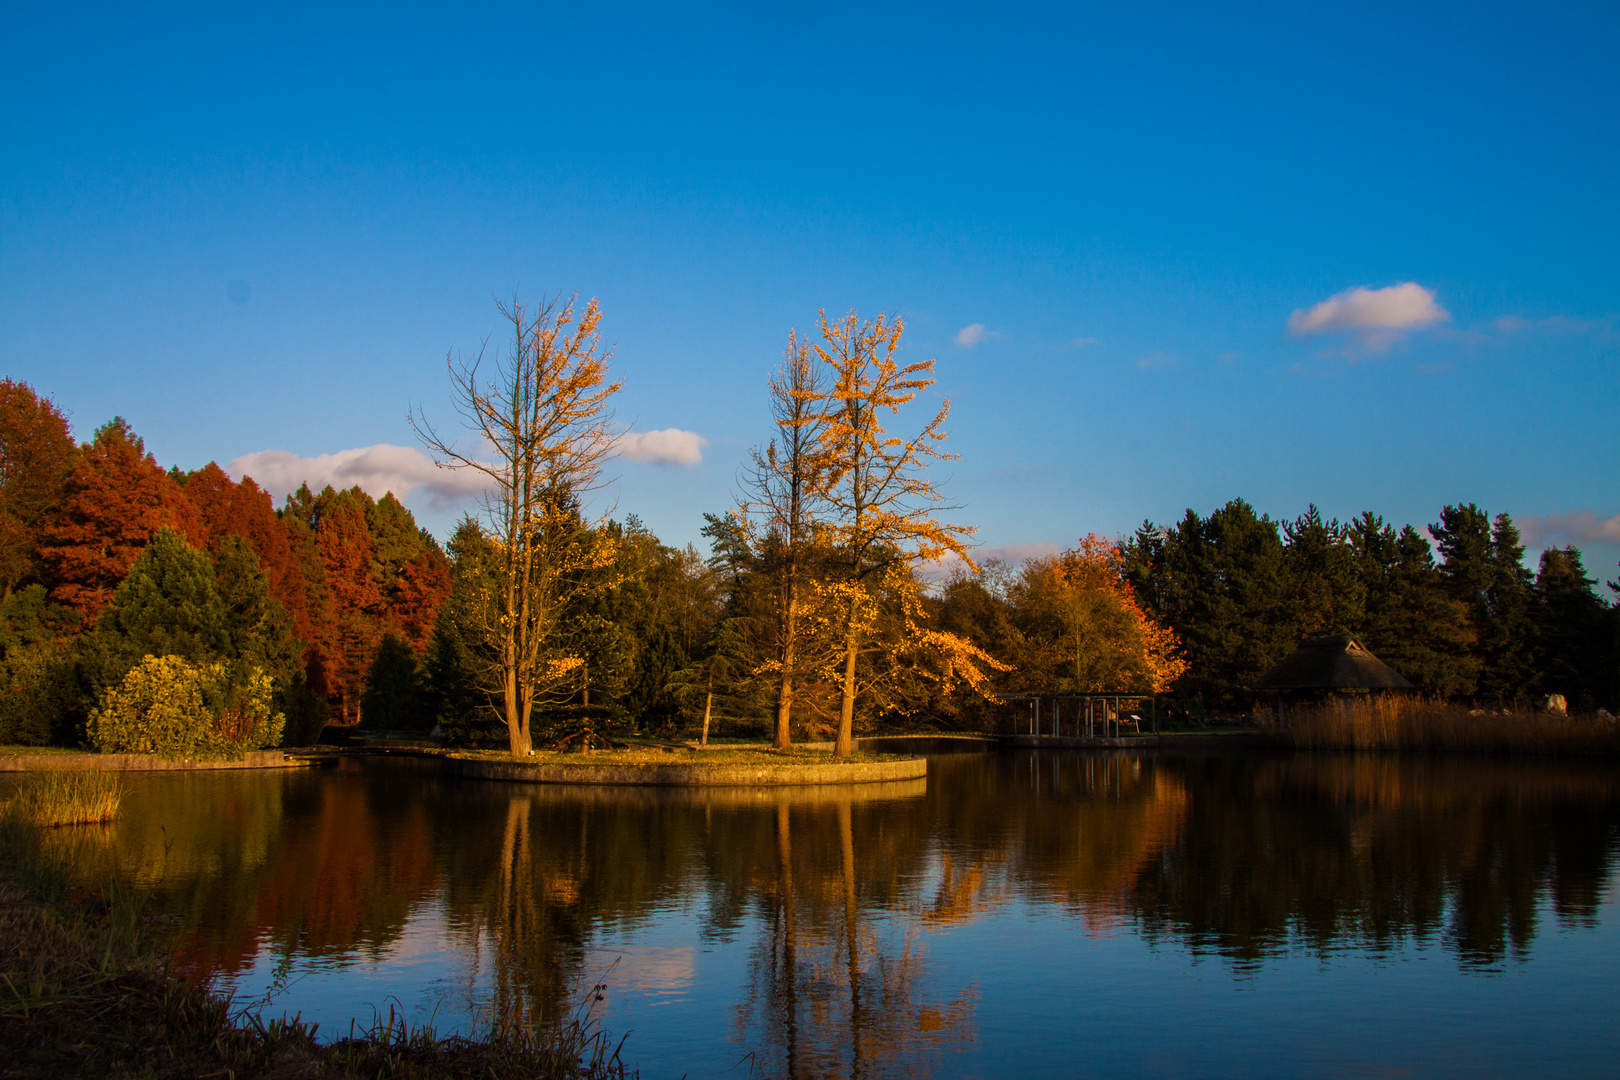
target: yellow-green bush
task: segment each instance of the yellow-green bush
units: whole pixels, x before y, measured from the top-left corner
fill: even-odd
[[[197,664],[178,656],[148,656],[102,695],[100,707],[92,711],[87,731],[92,745],[102,752],[152,753],[168,759],[214,760],[241,756],[243,752],[274,745],[281,737],[285,718],[272,709],[272,678],[255,668],[234,670],[226,663]]]

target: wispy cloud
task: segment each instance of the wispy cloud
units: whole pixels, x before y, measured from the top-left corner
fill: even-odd
[[[1566,514],[1551,514],[1539,516],[1528,516],[1515,520],[1526,546],[1532,549],[1558,543],[1570,544],[1593,543],[1620,543],[1620,514],[1602,520],[1592,510],[1581,510]]]
[[[1287,322],[1287,331],[1296,336],[1349,333],[1366,349],[1380,352],[1406,332],[1425,328],[1451,319],[1450,313],[1436,303],[1434,292],[1413,281],[1378,289],[1356,287],[1334,295],[1309,308],[1294,310]]]
[[[433,509],[449,509],[488,489],[489,478],[475,469],[442,470],[420,449],[384,444],[303,458],[289,451],[273,449],[244,455],[230,462],[227,471],[236,477],[250,476],[271,495],[281,498],[306,483],[316,491],[328,485],[340,489],[359,486],[375,499],[390,492],[403,501],[419,489],[429,492]]]
[[[226,470],[237,479],[247,475],[278,500],[306,483],[316,492],[329,485],[340,490],[358,486],[376,499],[391,491],[402,502],[421,489],[429,495],[432,510],[452,509],[489,490],[493,483],[487,475],[473,468],[442,469],[421,449],[383,444],[306,457],[285,450],[273,449],[243,455],[231,461]],[[630,461],[659,465],[696,466],[708,441],[696,433],[672,428],[659,431],[628,432],[617,438],[616,453]]]
[[[974,323],[964,327],[954,336],[954,340],[957,345],[964,348],[970,348],[984,341],[1002,337],[1003,331],[987,329],[983,323]]]
[[[702,462],[702,448],[708,444],[707,440],[697,433],[674,428],[647,432],[628,432],[618,438],[617,452],[628,460],[660,465],[696,466]]]
[[[988,546],[974,550],[971,554],[975,562],[982,567],[990,561],[1000,561],[1015,567],[1020,566],[1029,559],[1056,556],[1062,549],[1059,544],[1044,541],[1018,544]],[[926,581],[945,581],[966,566],[962,559],[954,554],[948,554],[943,557],[921,567],[920,574]]]
[[[1137,368],[1145,370],[1168,368],[1177,365],[1177,356],[1165,352],[1159,351],[1150,354],[1139,359],[1136,364]]]
[[[1075,347],[1082,348],[1093,346],[1099,343],[1099,339],[1094,336],[1081,336],[1071,340],[1070,344]]]

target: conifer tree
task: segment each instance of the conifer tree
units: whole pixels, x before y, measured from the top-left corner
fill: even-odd
[[[61,515],[47,530],[42,554],[54,599],[91,621],[104,608],[150,538],[165,526],[188,538],[201,533],[193,512],[172,476],[159,467],[124,420],[117,418],[97,430],[93,443],[82,450],[65,484]]]
[[[1580,551],[1572,546],[1548,548],[1542,552],[1534,587],[1537,666],[1540,692],[1563,695],[1572,711],[1592,711],[1601,704],[1610,704],[1611,672],[1608,668],[1613,655],[1612,612],[1596,591],[1597,580],[1587,577]]]
[[[49,399],[39,397],[27,384],[0,379],[0,604],[4,602],[19,583],[38,579],[40,546],[44,531],[60,511],[65,485],[77,452],[65,417]]]

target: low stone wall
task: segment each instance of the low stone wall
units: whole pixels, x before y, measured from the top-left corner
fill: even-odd
[[[218,761],[168,760],[150,754],[96,753],[68,753],[0,755],[0,772],[60,771],[150,771],[252,769],[294,767],[304,763],[288,759],[282,749],[247,752],[242,759]]]
[[[446,775],[482,779],[551,784],[697,787],[756,787],[855,784],[912,780],[927,777],[927,761],[921,758],[876,762],[818,762],[813,764],[609,763],[572,763],[497,761],[448,756],[442,760]]]

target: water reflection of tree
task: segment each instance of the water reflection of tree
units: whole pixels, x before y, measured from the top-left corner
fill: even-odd
[[[753,1052],[755,1068],[766,1075],[797,1077],[921,1074],[930,1056],[973,1041],[974,992],[964,987],[948,999],[928,980],[927,958],[921,946],[921,920],[882,901],[900,899],[903,881],[918,874],[928,854],[924,816],[886,813],[898,807],[859,808],[844,800],[830,806],[792,807],[785,799],[775,810],[772,833],[774,858],[759,888],[760,935],[752,950],[748,994],[737,1007],[736,1037]],[[883,927],[874,924],[879,915],[887,913]],[[905,827],[909,821],[924,826],[916,831]]]
[[[1538,904],[1545,891],[1558,917],[1572,924],[1592,920],[1614,861],[1620,792],[1606,771],[1567,764],[1550,765],[1361,756],[1297,757],[1259,761],[1190,761],[1171,766],[1185,773],[1191,797],[1184,832],[1144,871],[1130,897],[1132,910],[1150,932],[1175,936],[1251,963],[1302,939],[1323,952],[1348,945],[1385,950],[1411,940],[1442,939],[1468,963],[1493,963],[1510,954],[1525,955],[1535,934]]]

